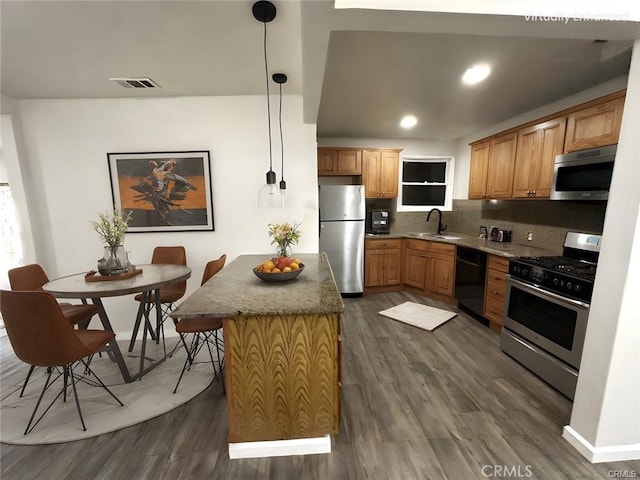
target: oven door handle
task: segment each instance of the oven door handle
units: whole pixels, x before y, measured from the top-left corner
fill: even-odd
[[[548,291],[536,286],[522,281],[514,278],[510,275],[507,275],[507,281],[525,290],[536,293],[539,295],[543,295],[560,302],[568,303],[581,308],[590,309],[590,304],[577,300],[573,299]]]

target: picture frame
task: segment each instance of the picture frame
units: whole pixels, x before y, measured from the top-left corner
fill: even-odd
[[[131,211],[132,216],[126,233],[186,231],[214,231],[214,223],[211,178],[210,152],[203,150],[187,151],[145,152],[112,152],[107,154],[113,204],[115,209]]]

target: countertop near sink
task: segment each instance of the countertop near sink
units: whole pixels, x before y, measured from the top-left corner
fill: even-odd
[[[485,239],[481,239],[475,236],[452,232],[440,235],[420,233],[397,233],[385,235],[366,235],[366,239],[412,238],[417,239],[441,242],[453,244],[459,246],[473,248],[491,254],[507,257],[513,257],[522,256],[526,257],[558,255],[560,252],[551,250],[508,242],[495,242]]]

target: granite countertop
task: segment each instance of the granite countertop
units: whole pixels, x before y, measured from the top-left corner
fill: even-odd
[[[366,235],[365,239],[405,238],[409,238],[448,243],[464,247],[473,248],[491,254],[509,258],[521,256],[525,257],[558,255],[557,251],[536,247],[508,242],[496,242],[470,235],[451,232],[447,232],[440,236],[418,233],[397,233],[386,235]]]
[[[198,317],[211,317],[220,318],[244,315],[276,315],[340,313],[345,309],[341,296],[337,289],[327,257],[325,253],[296,255],[306,267],[296,279],[285,282],[266,282],[260,279],[253,273],[252,269],[272,256],[268,254],[260,255],[242,255],[236,258],[178,306],[170,315],[175,318]]]

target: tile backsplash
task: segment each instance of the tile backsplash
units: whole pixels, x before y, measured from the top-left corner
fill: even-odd
[[[495,226],[512,230],[512,242],[544,248],[561,252],[566,232],[573,231],[601,234],[606,210],[606,203],[574,202],[542,200],[453,200],[453,211],[443,212],[443,224],[447,224],[447,231],[479,236],[481,224],[488,228]],[[437,217],[426,223],[426,213],[402,212],[392,212],[391,233],[422,232],[434,232],[437,226]],[[532,241],[527,240],[527,232],[532,232]]]

